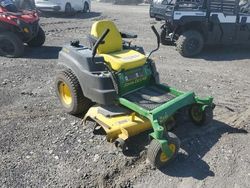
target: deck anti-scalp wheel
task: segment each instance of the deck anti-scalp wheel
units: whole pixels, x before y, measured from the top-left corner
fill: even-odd
[[[66,111],[71,114],[76,115],[81,113],[85,113],[90,108],[92,103],[89,99],[84,96],[80,85],[76,76],[71,71],[67,70],[61,72],[57,74],[56,79],[56,92],[65,111]]]
[[[126,141],[120,138],[117,138],[114,142],[114,143],[116,147],[119,151],[123,152],[127,150],[127,146]]]
[[[160,142],[155,139],[152,140],[149,146],[147,154],[147,157],[149,160],[155,167],[160,168],[166,165],[176,157],[180,148],[180,141],[178,137],[174,134],[170,132],[168,132],[166,136],[168,141],[168,146],[169,148],[172,152],[172,156],[170,157],[168,156],[162,151]]]
[[[189,115],[191,119],[192,122],[196,125],[200,126],[210,124],[213,119],[213,108],[209,106],[201,107],[203,106],[198,104],[194,104],[190,107],[189,111]]]

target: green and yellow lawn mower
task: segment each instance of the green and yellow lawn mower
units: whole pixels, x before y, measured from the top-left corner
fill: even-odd
[[[191,120],[198,125],[204,125],[209,123],[213,118],[213,112],[214,106],[212,97],[202,99],[198,97],[192,92],[188,92],[184,93],[173,88],[159,83],[159,76],[154,63],[150,58],[150,55],[159,48],[160,37],[153,25],[152,28],[157,37],[158,45],[157,49],[153,50],[148,56],[144,54],[143,48],[131,45],[131,43],[122,40],[128,38],[135,38],[138,36],[132,34],[119,32],[114,23],[107,20],[102,20],[94,23],[91,30],[91,35],[88,36],[90,46],[81,45],[78,41],[73,41],[68,45],[64,46],[59,55],[58,72],[56,78],[56,92],[64,109],[69,113],[74,115],[79,114],[85,114],[84,121],[90,120],[96,122],[95,125],[102,127],[106,134],[107,140],[114,143],[116,147],[123,151],[127,149],[126,143],[129,138],[150,130],[149,138],[151,141],[146,155],[153,165],[159,168],[167,164],[176,157],[180,146],[180,141],[177,136],[169,131],[168,125],[173,124],[175,116],[184,109],[188,109]]]

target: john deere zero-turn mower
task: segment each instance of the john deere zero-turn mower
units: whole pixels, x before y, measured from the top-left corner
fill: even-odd
[[[64,109],[71,114],[76,114],[85,113],[84,120],[92,120],[105,131],[109,142],[114,142],[117,147],[123,150],[127,149],[126,141],[131,137],[139,134],[143,132],[152,130],[148,137],[151,141],[149,146],[147,155],[152,164],[159,168],[165,165],[176,156],[180,147],[180,142],[177,136],[168,131],[168,124],[172,124],[176,115],[185,109],[188,109],[191,120],[198,125],[208,124],[213,119],[213,110],[214,106],[212,97],[202,99],[197,97],[193,92],[188,92],[184,93],[173,88],[159,83],[158,75],[154,63],[149,57],[154,51],[158,50],[159,46],[159,35],[153,25],[152,28],[158,39],[158,47],[147,56],[144,53],[142,48],[134,46],[127,42],[123,41],[123,38],[135,38],[138,36],[119,32],[113,22],[106,20],[94,22],[91,31],[91,35],[89,35],[90,47],[79,44],[79,41],[75,41],[68,45],[64,46],[59,55],[58,71],[56,79],[56,92]]]

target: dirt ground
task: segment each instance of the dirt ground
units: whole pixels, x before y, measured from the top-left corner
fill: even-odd
[[[130,154],[124,155],[116,150],[113,144],[106,142],[105,136],[92,134],[92,124],[82,126],[80,117],[71,116],[63,112],[55,94],[54,86],[55,70],[58,54],[62,45],[74,39],[79,39],[84,42],[93,22],[100,19],[110,19],[116,22],[120,30],[139,34],[139,38],[132,42],[144,47],[147,52],[156,46],[155,36],[150,29],[150,24],[156,24],[159,29],[159,24],[149,18],[148,11],[149,7],[145,5],[135,6],[118,6],[92,2],[92,14],[79,14],[71,18],[65,18],[61,15],[49,15],[41,18],[41,25],[46,32],[47,40],[44,47],[37,49],[26,48],[26,52],[24,58],[14,59],[0,58],[0,187],[159,187],[178,187],[241,188],[250,187],[250,152],[249,147],[250,137],[247,133],[250,129],[250,59],[249,48],[229,47],[217,47],[206,49],[199,57],[190,59],[181,57],[172,46],[163,46],[153,56],[160,74],[161,81],[184,91],[194,90],[198,96],[214,96],[216,106],[214,120],[210,126],[202,127],[196,127],[187,121],[177,128],[175,132],[181,140],[181,150],[176,160],[164,169],[158,170],[152,167],[146,159],[146,140],[144,134],[131,140],[132,147]]]

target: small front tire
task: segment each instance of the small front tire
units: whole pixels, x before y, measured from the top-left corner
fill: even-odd
[[[193,104],[190,108],[189,111],[189,115],[191,120],[195,125],[199,126],[203,126],[207,125],[211,123],[213,119],[213,108],[210,106],[205,106],[203,109],[202,105],[197,104]]]
[[[170,132],[168,132],[166,138],[168,142],[168,146],[169,148],[172,152],[172,156],[170,157],[167,156],[162,150],[161,145],[159,141],[155,139],[152,140],[149,146],[147,154],[147,157],[149,160],[155,167],[160,168],[164,167],[165,166],[170,163],[173,159],[175,159],[177,155],[180,148],[180,141],[178,137],[174,134]]]

